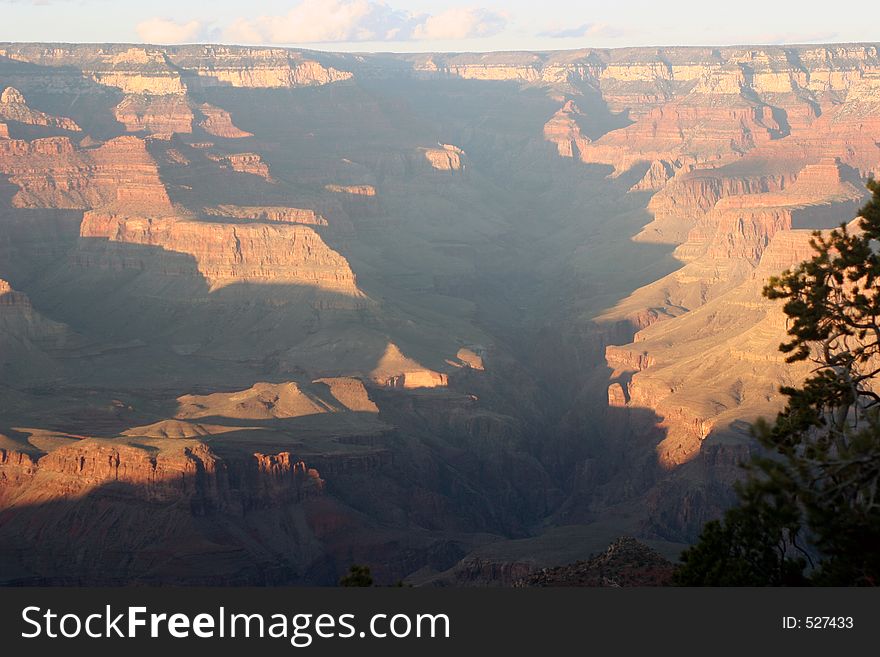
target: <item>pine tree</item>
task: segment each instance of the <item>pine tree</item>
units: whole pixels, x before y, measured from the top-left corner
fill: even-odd
[[[815,368],[800,388],[782,387],[788,403],[773,424],[759,420],[753,431],[764,451],[750,461],[747,478],[736,487],[740,502],[719,521],[707,524],[697,544],[684,552],[675,580],[682,585],[783,585],[811,583],[825,585],[880,585],[880,396],[874,389],[880,377],[880,256],[877,251],[880,234],[880,183],[869,181],[872,198],[859,212],[858,231],[850,231],[845,224],[828,234],[814,233],[811,242],[815,256],[769,281],[763,292],[768,298],[784,300],[789,339],[780,346],[788,362],[810,361]]]
[[[347,575],[341,578],[339,585],[343,587],[371,587],[373,584],[373,580],[369,566],[359,565],[352,565]]]

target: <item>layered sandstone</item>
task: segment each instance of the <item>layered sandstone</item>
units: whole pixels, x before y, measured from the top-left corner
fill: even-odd
[[[332,183],[324,186],[325,190],[339,197],[338,203],[349,217],[354,218],[378,214],[381,210],[376,188],[368,184],[344,185]]]
[[[496,52],[473,55],[463,54],[443,54],[411,55],[405,56],[419,76],[427,78],[457,77],[465,79],[489,81],[511,81],[529,84],[561,84],[595,82],[602,67],[600,55],[590,51],[570,51],[557,53]]]
[[[24,96],[15,87],[6,87],[0,95],[0,120],[17,122],[22,124],[57,128],[73,132],[80,132],[81,128],[71,119],[64,117],[55,117],[28,107]],[[4,136],[9,137],[7,132]]]
[[[459,171],[463,168],[462,157],[464,153],[461,149],[453,145],[447,144],[443,144],[438,148],[426,148],[422,149],[424,156],[431,168],[440,171],[452,172]]]
[[[219,154],[209,153],[208,158],[219,163],[222,166],[230,169],[236,172],[250,174],[263,178],[269,182],[273,181],[270,174],[268,165],[263,160],[259,153],[241,153],[218,155]]]
[[[580,159],[582,153],[591,140],[583,134],[580,123],[583,119],[583,113],[573,100],[568,100],[544,126],[543,132],[545,140],[554,143],[560,156],[571,158]]]
[[[235,126],[229,113],[225,110],[207,103],[204,103],[198,106],[198,110],[204,117],[199,123],[199,127],[212,136],[231,139],[238,139],[253,136],[253,133],[242,130]]]
[[[685,263],[682,268],[636,291],[607,314],[607,318],[627,318],[641,329],[646,325],[636,319],[644,309],[661,310],[653,321],[675,316],[686,310],[695,309],[734,287],[750,276],[774,236],[781,231],[808,228],[816,229],[831,228],[852,218],[866,195],[856,173],[835,159],[807,165],[792,176],[793,181],[779,191],[728,195],[719,199],[712,208],[697,219],[686,240],[675,251],[676,257]]]
[[[333,293],[354,299],[362,297],[347,260],[329,247],[312,228],[299,225],[250,223],[236,224],[195,221],[173,217],[157,218],[140,217],[106,211],[93,211],[85,213],[80,232],[82,238],[102,238],[112,242],[159,247],[167,251],[191,255],[199,272],[215,290],[237,282],[295,285]],[[112,267],[126,267],[125,252],[96,254],[86,251],[81,254],[81,264],[89,264],[92,258],[108,258]],[[150,267],[147,262],[140,267]]]
[[[615,374],[631,373],[625,393],[608,393],[619,403],[622,395],[628,407],[653,409],[661,418],[667,436],[657,447],[659,461],[669,468],[679,465],[695,457],[705,439],[717,433],[727,435],[736,420],[773,414],[781,405],[780,385],[795,385],[810,366],[798,367],[785,363],[785,356],[776,349],[786,336],[785,316],[777,303],[763,298],[761,292],[767,278],[811,256],[810,231],[786,230],[776,234],[764,252],[759,265],[747,280],[711,301],[673,320],[656,323],[638,332],[632,345],[607,348],[606,357]]]
[[[211,45],[207,46],[188,46],[167,48],[168,56],[175,65],[186,71],[189,84],[201,87],[225,86],[249,88],[287,88],[324,85],[351,79],[352,73],[321,64],[302,53],[280,48],[256,48]]]
[[[695,93],[693,95],[651,110],[646,117],[627,127],[606,134],[580,151],[580,159],[585,162],[611,165],[620,174],[638,163],[665,160],[680,166],[691,166],[710,163],[719,164],[734,160],[760,145],[769,141],[781,131],[769,106],[759,104],[737,95],[726,98],[723,103],[716,104],[702,96],[715,96],[711,92]]]
[[[320,494],[323,483],[316,471],[293,459],[289,453],[274,455],[255,454],[250,461],[226,462],[218,457],[208,445],[194,440],[162,441],[152,446],[131,443],[124,439],[116,440],[84,439],[54,450],[41,457],[31,466],[32,476],[20,486],[12,503],[4,512],[9,518],[10,508],[86,495],[106,488],[104,495],[113,496],[111,485],[123,493],[153,504],[179,503],[180,499],[189,499],[192,503],[234,510],[242,504],[241,495],[268,494],[267,497],[292,497],[296,501]],[[282,489],[275,484],[260,490],[236,490],[230,487],[229,479],[233,469],[243,471],[249,478],[256,479],[266,476],[286,483]],[[15,454],[5,452],[0,467],[21,467]]]
[[[481,356],[482,349],[478,348],[476,350],[466,347],[461,347],[456,354],[458,361],[468,368],[481,371],[485,369],[482,354]]]
[[[663,188],[675,174],[675,166],[672,164],[663,160],[653,160],[642,178],[634,185],[630,189],[630,191],[637,192],[656,192]]]
[[[403,389],[443,387],[447,385],[448,379],[447,375],[427,368],[411,358],[405,356],[397,345],[389,343],[386,348],[375,368],[371,373],[371,379],[378,384],[386,387]]]
[[[324,226],[328,225],[327,219],[316,211],[311,209],[273,206],[249,206],[221,205],[219,206],[203,208],[204,215],[215,217],[221,217],[268,222]]]
[[[176,94],[162,95],[128,94],[114,107],[114,113],[117,120],[124,125],[128,132],[144,132],[155,135],[168,136],[174,133],[191,133],[194,116],[184,95]]]
[[[325,189],[333,193],[346,194],[354,196],[372,197],[376,197],[376,190],[374,186],[370,185],[349,185],[330,184],[325,185]]]
[[[742,172],[739,176],[735,170],[727,174],[728,168],[711,168],[682,172],[669,180],[650,200],[648,207],[654,218],[635,238],[640,241],[679,244],[685,240],[689,232],[703,215],[714,207],[720,199],[729,196],[779,191],[792,182],[797,172],[790,171],[764,172],[759,168],[757,173],[741,167]]]
[[[0,49],[0,56],[43,67],[40,89],[55,93],[80,93],[103,87],[121,91],[126,94],[142,94],[160,96],[187,94],[188,90],[215,87],[262,88],[288,88],[324,85],[349,80],[353,73],[322,64],[304,53],[278,48],[259,48],[212,46],[163,46],[36,44],[4,44]],[[20,77],[27,82],[34,82],[32,75]],[[18,84],[19,75],[12,78]]]
[[[858,202],[859,178],[877,169],[876,46],[614,49],[571,52],[368,56],[218,46],[2,45],[0,76],[45,110],[72,116],[94,138],[31,140],[50,131],[14,125],[0,141],[0,273],[29,291],[35,307],[89,334],[79,350],[47,338],[25,298],[0,286],[0,316],[19,318],[0,327],[0,548],[0,580],[18,583],[333,583],[351,562],[374,564],[383,582],[461,564],[459,583],[511,582],[536,568],[580,560],[623,532],[688,541],[729,503],[737,462],[748,456],[747,420],[780,407],[776,386],[798,378],[774,350],[783,333],[779,309],[759,296],[763,280],[802,258],[803,228],[834,225]],[[528,542],[535,527],[583,521],[597,545],[552,563],[538,559],[559,547]],[[632,243],[649,193],[654,221],[638,239],[673,244],[684,268],[628,297],[608,326],[593,326],[596,313],[671,269],[663,248]],[[524,542],[521,558],[483,558],[472,550],[486,542]],[[42,423],[59,430],[50,437],[12,428]],[[291,94],[246,90],[329,85]],[[110,139],[125,128],[151,137]],[[156,139],[192,129],[195,138]]]
[[[83,209],[114,205],[143,209],[151,213],[169,212],[171,204],[155,163],[147,151],[143,140],[131,135],[113,139],[97,147],[76,148],[67,136],[37,139],[30,142],[15,140],[0,141],[0,172],[9,176],[9,181],[20,188],[12,200],[14,206],[25,208],[37,207]]]

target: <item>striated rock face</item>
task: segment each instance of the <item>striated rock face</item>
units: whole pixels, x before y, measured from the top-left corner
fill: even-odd
[[[635,238],[641,241],[679,244],[685,240],[689,231],[704,214],[713,208],[720,198],[728,196],[779,191],[793,180],[794,172],[771,174],[752,174],[724,176],[721,169],[698,169],[691,172],[682,173],[669,180],[651,199],[648,206],[655,218]]]
[[[289,88],[305,86],[318,86],[351,79],[352,75],[349,71],[341,71],[308,58],[305,54],[278,48],[238,48],[212,45],[208,46],[187,46],[167,48],[168,56],[176,65],[186,71],[188,84],[201,87],[227,86],[249,88]]]
[[[751,420],[760,415],[772,415],[781,405],[779,385],[795,385],[807,370],[785,364],[776,348],[785,338],[784,314],[760,294],[766,279],[810,256],[807,233],[800,228],[829,228],[852,217],[865,196],[858,172],[845,164],[846,160],[857,166],[876,157],[867,143],[857,147],[845,123],[828,136],[843,157],[833,158],[814,136],[824,130],[822,117],[787,137],[759,145],[735,164],[677,174],[649,202],[655,218],[639,236],[639,240],[681,243],[674,253],[686,265],[670,275],[635,292],[608,315],[609,319],[628,317],[640,328],[632,345],[606,348],[606,358],[617,380],[608,389],[609,405],[651,409],[661,416],[666,435],[657,448],[659,462],[672,469],[697,457],[707,440],[748,442],[747,433],[731,429],[741,419]],[[634,320],[641,309],[660,307],[663,322],[646,326]],[[862,103],[854,102],[851,112]]]
[[[222,205],[214,207],[207,207],[203,209],[204,214],[214,217],[223,217],[258,221],[323,226],[328,226],[327,220],[316,211],[309,209],[285,207],[242,206],[228,205]]]
[[[782,191],[738,196],[730,196],[719,200],[711,211],[692,230],[687,242],[676,252],[679,258],[686,261],[699,251],[700,243],[706,244],[705,252],[709,257],[742,259],[756,266],[768,242],[778,231],[796,228],[829,228],[852,217],[865,197],[865,191],[857,177],[848,174],[837,161],[826,161],[806,166],[797,173],[795,182]]]
[[[637,192],[653,192],[658,191],[664,187],[675,174],[675,168],[671,163],[661,160],[654,160],[643,177],[634,185],[630,189],[630,191]]]
[[[570,99],[554,115],[544,126],[544,139],[555,144],[560,156],[571,158],[580,159],[582,152],[591,141],[588,137],[583,134],[579,121],[583,120],[583,114],[578,106]]]
[[[534,574],[537,583],[630,583],[647,574],[621,556],[650,556],[625,542],[598,559],[576,563],[626,533],[674,555],[731,502],[731,487],[750,452],[749,421],[780,408],[779,384],[796,383],[804,372],[785,364],[776,349],[785,329],[780,309],[759,294],[766,278],[808,256],[807,233],[849,219],[862,198],[864,177],[880,171],[880,61],[876,45],[590,49],[549,53],[354,55],[255,47],[122,45],[0,44],[0,278],[0,335],[0,582],[23,584],[334,584],[351,563],[368,563],[382,583],[510,584]]]
[[[169,136],[174,133],[192,133],[193,114],[185,97],[179,94],[163,95],[139,95],[127,95],[114,109],[115,118],[125,126],[126,130],[130,132],[145,132],[149,134],[160,136]]]
[[[807,258],[810,254],[809,231],[786,230],[776,234],[763,254],[759,265],[748,279],[702,306],[675,319],[656,323],[638,332],[632,345],[607,347],[606,358],[617,374],[632,372],[626,391],[627,405],[636,408],[651,408],[661,417],[666,436],[657,448],[660,463],[673,468],[692,459],[700,452],[702,442],[712,435],[736,437],[737,431],[731,428],[736,421],[774,413],[781,405],[780,385],[794,385],[807,373],[808,367],[787,365],[777,347],[786,337],[785,317],[776,303],[762,297],[761,291],[768,277]],[[747,440],[747,433],[738,440]]]
[[[261,177],[272,183],[268,165],[263,162],[261,156],[256,153],[244,153],[221,155],[210,153],[209,158],[234,171],[241,173],[245,173]]]
[[[213,136],[224,138],[236,139],[254,136],[252,133],[242,130],[234,125],[228,112],[220,108],[207,103],[204,103],[198,106],[198,110],[204,117],[198,124],[204,131]]]
[[[185,93],[186,87],[178,71],[167,59],[165,54],[160,50],[146,47],[133,47],[121,52],[100,52],[96,61],[88,63],[84,68],[98,84],[117,88],[128,94],[148,94],[161,95]]]
[[[416,73],[424,78],[453,77],[475,80],[504,81],[514,81],[526,83],[561,83],[594,81],[601,68],[601,64],[596,54],[586,51],[573,51],[559,54],[558,60],[554,54],[540,53],[511,53],[497,52],[474,55],[433,54],[404,56],[411,62]]]
[[[324,187],[328,191],[335,193],[347,194],[355,196],[372,197],[376,197],[376,189],[371,185],[347,185],[329,184]]]
[[[12,87],[7,87],[0,94],[0,119],[7,121],[12,121],[28,125],[43,126],[57,128],[73,132],[81,131],[80,127],[71,119],[63,117],[55,117],[30,108],[26,103],[25,97],[16,89]],[[0,136],[8,137],[8,129],[4,134],[0,133]]]
[[[252,529],[264,522],[264,510],[289,506],[298,509],[302,518],[302,506],[321,497],[323,482],[318,472],[287,452],[272,454],[254,453],[250,458],[221,459],[207,445],[194,441],[180,441],[171,446],[164,442],[159,449],[113,440],[80,440],[35,459],[0,449],[0,472],[6,504],[0,514],[0,539],[8,546],[11,534],[17,536],[16,548],[4,553],[3,580],[27,584],[92,582],[115,583],[133,579],[141,582],[183,581],[191,583],[228,583],[237,577],[254,578],[245,561],[257,558],[264,570],[263,582],[292,576],[265,557],[265,549],[285,543],[290,551],[286,560],[293,572],[315,558],[307,522],[300,525],[300,536]],[[28,510],[39,504],[65,538],[63,542],[48,538]],[[249,544],[236,549],[232,535],[251,529]],[[146,536],[136,530],[148,525],[156,532]],[[64,569],[52,564],[53,560],[65,561]],[[199,562],[210,557],[211,567]]]
[[[680,269],[638,290],[607,314],[608,318],[625,318],[641,329],[646,325],[638,319],[644,307],[661,311],[653,320],[670,318],[703,305],[747,279],[758,264],[768,244],[778,232],[801,228],[832,228],[842,220],[852,218],[865,198],[865,190],[852,170],[835,160],[809,164],[792,176],[795,180],[779,191],[725,196],[717,201],[713,208],[699,217],[689,232],[686,240],[675,251],[675,256],[686,264]]]
[[[169,212],[171,205],[166,190],[159,178],[157,166],[147,151],[143,140],[132,136],[114,138],[95,148],[77,149],[66,136],[39,139],[29,142],[14,140],[0,142],[0,172],[9,176],[9,181],[20,188],[12,200],[14,206],[24,208],[61,208],[82,209],[114,205],[142,209],[151,213]]]
[[[731,161],[762,144],[769,142],[780,130],[771,109],[735,96],[720,107],[708,99],[692,98],[674,102],[651,110],[645,118],[625,128],[608,133],[581,151],[581,161],[612,165],[617,172],[623,172],[640,162],[663,160],[674,162],[679,166],[683,166]]]
[[[14,498],[21,489],[30,484],[36,473],[36,463],[34,458],[28,454],[11,449],[0,448],[0,490],[0,503],[5,508]],[[0,442],[5,444],[11,441],[5,436],[0,433]]]
[[[80,232],[82,238],[103,238],[111,242],[152,246],[193,256],[199,273],[216,289],[237,282],[294,284],[336,293],[355,299],[362,297],[352,272],[345,258],[328,247],[313,229],[301,225],[207,223],[175,218],[155,218],[133,217],[106,211],[93,211],[85,213]],[[127,260],[123,252],[86,250],[80,254],[79,264],[87,266],[110,266],[115,268],[148,267],[148,263]]]
[[[174,47],[107,45],[10,44],[0,48],[0,56],[41,66],[77,68],[99,85],[116,88],[126,93],[160,95],[185,93],[189,87],[200,88],[212,87],[281,88],[322,85],[350,79],[351,73],[323,65],[301,53],[276,48],[239,48],[220,46],[184,46]],[[63,78],[51,87],[51,91],[68,91],[82,85],[77,80]]]
[[[455,146],[447,144],[443,144],[440,148],[428,148],[422,149],[425,157],[431,167],[436,170],[452,172],[459,171],[463,169],[462,157],[464,153],[461,149]]]

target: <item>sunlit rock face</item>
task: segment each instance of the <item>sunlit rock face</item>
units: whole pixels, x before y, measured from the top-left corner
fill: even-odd
[[[730,503],[739,463],[754,449],[748,423],[781,408],[780,385],[797,384],[806,371],[783,362],[784,314],[760,293],[768,278],[810,256],[809,234],[851,220],[865,198],[864,181],[880,170],[880,59],[875,45],[661,48],[457,54],[349,55],[264,47],[31,44],[0,45],[0,553],[0,584],[334,584],[352,563],[368,564],[379,583],[509,585],[538,570],[583,562],[625,533],[672,558]]]
[[[11,86],[5,88],[0,95],[0,119],[28,125],[51,127],[73,132],[81,132],[80,128],[73,120],[63,117],[55,117],[29,107],[22,93],[18,90]],[[8,137],[8,128],[3,136]]]

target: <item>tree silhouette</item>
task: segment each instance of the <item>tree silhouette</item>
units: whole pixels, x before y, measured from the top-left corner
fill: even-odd
[[[343,587],[371,587],[373,584],[373,580],[369,566],[359,565],[352,565],[347,575],[341,578],[339,585]]]
[[[815,367],[800,388],[782,387],[788,403],[773,424],[758,420],[753,431],[765,452],[752,458],[746,479],[737,486],[739,504],[725,514],[723,520],[707,523],[697,544],[684,552],[675,582],[684,585],[783,585],[812,583],[826,585],[877,585],[880,581],[880,396],[875,388],[880,372],[880,262],[876,246],[880,237],[880,184],[872,180],[867,184],[873,198],[859,211],[858,231],[852,232],[844,225],[826,235],[815,232],[811,241],[815,256],[769,281],[763,292],[768,298],[785,300],[783,310],[788,318],[788,341],[779,346],[787,362],[810,361]]]

